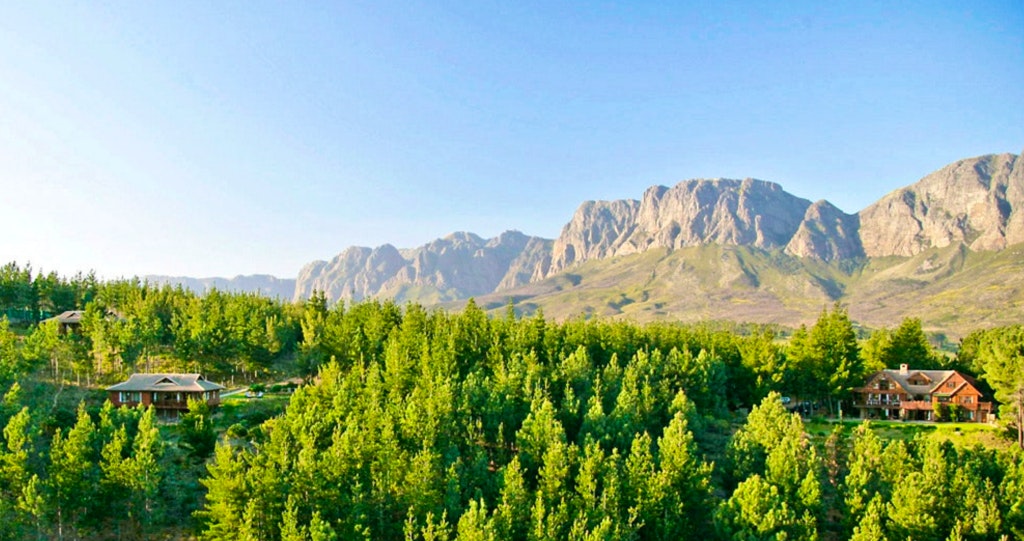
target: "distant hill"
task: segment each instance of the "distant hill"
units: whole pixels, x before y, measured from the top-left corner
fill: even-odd
[[[796,324],[813,320],[823,307],[837,300],[849,306],[852,317],[869,326],[892,326],[907,316],[921,317],[929,329],[959,333],[978,327],[1021,321],[1024,311],[1024,189],[1024,162],[1019,155],[999,154],[960,160],[884,197],[856,214],[848,214],[826,201],[811,202],[788,193],[777,184],[755,179],[696,179],[647,189],[639,200],[589,201],[582,203],[556,239],[547,240],[512,231],[488,240],[467,232],[455,233],[414,249],[351,247],[330,260],[306,264],[295,282],[294,299],[305,299],[314,289],[324,291],[330,301],[383,297],[456,307],[472,296],[489,309],[502,310],[510,300],[521,313],[541,309],[549,316],[597,315],[645,320],[664,318],[683,320],[719,319]]]
[[[200,294],[214,288],[228,292],[244,292],[259,293],[269,298],[291,299],[294,294],[296,281],[292,279],[282,279],[267,275],[236,276],[230,279],[218,277],[204,278],[178,277],[155,275],[147,275],[143,279],[154,284],[161,284],[180,285],[184,288]]]

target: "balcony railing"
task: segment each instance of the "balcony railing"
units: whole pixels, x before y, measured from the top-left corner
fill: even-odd
[[[901,405],[901,401],[897,398],[891,399],[880,399],[858,400],[854,402],[854,406],[867,406],[890,407],[897,407]]]
[[[188,405],[187,401],[183,400],[161,400],[159,399],[153,402],[153,406],[157,408],[170,409],[187,409]]]

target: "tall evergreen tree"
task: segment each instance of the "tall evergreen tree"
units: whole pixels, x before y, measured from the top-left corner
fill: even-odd
[[[30,484],[35,479],[29,460],[34,451],[31,435],[32,427],[28,409],[26,406],[9,420],[3,431],[4,445],[0,450],[0,525],[0,539],[22,539],[31,537],[33,520],[33,503],[31,499]]]
[[[50,451],[50,462],[48,479],[50,511],[55,531],[54,536],[58,539],[73,538],[78,537],[86,511],[93,505],[98,477],[97,461],[92,452],[95,427],[88,414],[83,403],[79,408],[76,424],[65,435],[59,428],[54,435]]]
[[[1019,448],[1024,449],[1024,326],[1019,325],[990,331],[979,349],[977,363],[981,367],[983,377],[995,391],[996,399],[1003,403],[1003,410],[1008,418],[1013,419],[1017,430]]]

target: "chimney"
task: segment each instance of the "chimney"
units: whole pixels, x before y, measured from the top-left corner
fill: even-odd
[[[908,373],[908,365],[909,364],[904,363],[900,364],[900,374],[903,375],[907,375]]]

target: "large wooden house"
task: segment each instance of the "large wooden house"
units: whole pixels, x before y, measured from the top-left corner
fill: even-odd
[[[859,409],[862,418],[871,418],[938,421],[938,412],[943,409],[950,412],[960,411],[962,421],[987,422],[991,420],[993,408],[978,382],[973,378],[955,370],[926,370],[910,369],[907,364],[902,364],[899,369],[886,369],[871,375],[863,387],[854,389],[854,406]]]
[[[134,407],[140,405],[153,406],[159,416],[175,418],[188,409],[188,399],[203,400],[213,408],[220,404],[220,393],[225,387],[205,379],[201,374],[133,374],[127,381],[108,387],[109,399],[115,407]]]

